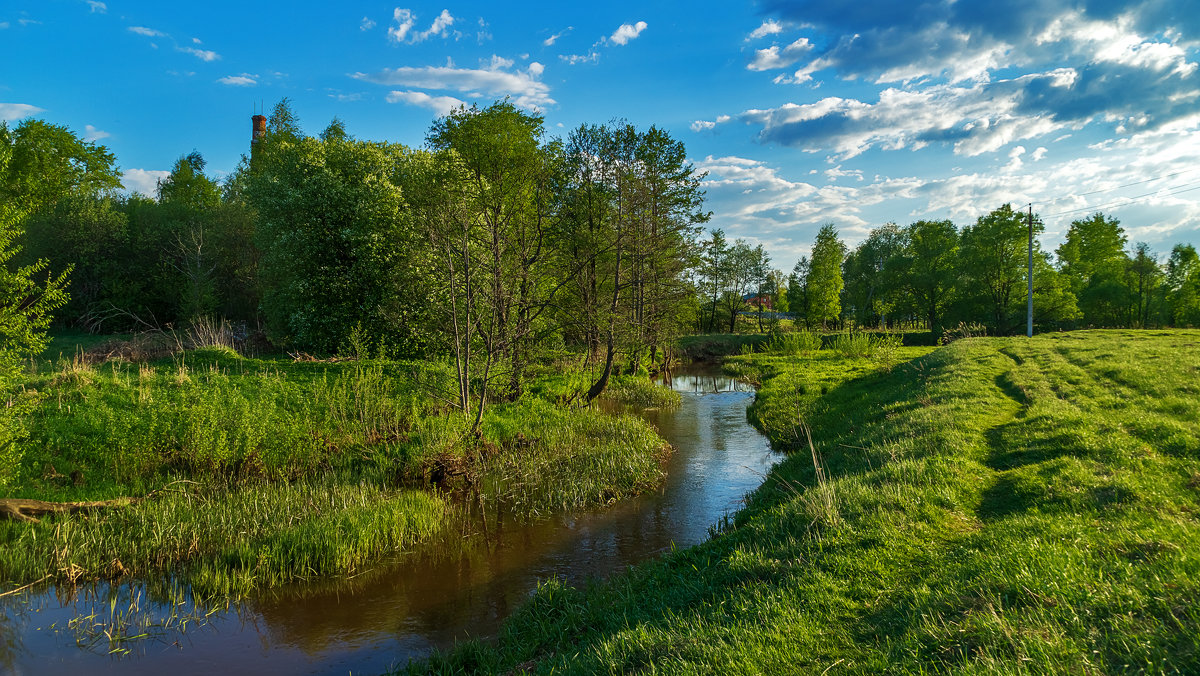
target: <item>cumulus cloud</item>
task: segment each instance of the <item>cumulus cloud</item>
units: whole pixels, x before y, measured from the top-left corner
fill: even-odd
[[[746,67],[751,71],[762,71],[783,68],[791,65],[801,59],[813,50],[813,46],[807,37],[802,37],[782,48],[777,45],[764,49],[755,50],[755,59]]]
[[[103,2],[96,0],[85,0],[89,6],[92,13],[106,13],[107,9],[107,5]]]
[[[377,25],[375,21],[369,18],[364,16],[361,22],[359,27],[361,31],[367,31],[373,29]]]
[[[776,70],[799,64],[797,71],[776,75],[777,83],[808,83],[816,72],[828,71],[846,80],[863,80],[923,91],[934,85],[991,83],[1001,74],[1027,89],[1018,95],[1022,115],[1086,124],[1098,120],[1125,123],[1124,131],[1159,126],[1189,114],[1200,97],[1200,82],[1193,76],[1200,65],[1193,61],[1195,38],[1200,31],[1200,13],[1192,11],[1190,0],[1136,0],[1119,4],[1105,0],[1045,0],[1034,3],[983,3],[940,0],[918,3],[896,3],[889,0],[861,0],[851,12],[841,3],[798,3],[785,0],[767,1],[765,11],[782,19],[782,33],[794,25],[809,40],[791,53],[779,45],[756,51],[751,70]],[[1074,72],[1076,80],[1066,87],[1048,77],[1021,79],[1011,73],[1048,73],[1055,69]]]
[[[157,195],[157,187],[159,182],[166,179],[170,175],[170,171],[160,170],[149,170],[136,168],[124,170],[122,177],[122,184],[127,191],[140,193],[149,196]]]
[[[1190,119],[1200,98],[1200,84],[1173,70],[1151,72],[1129,65],[1091,63],[1077,68],[1060,68],[992,81],[928,84],[918,87],[889,87],[881,91],[876,103],[841,97],[828,97],[806,104],[789,103],[775,108],[745,110],[735,118],[758,128],[759,141],[797,147],[810,152],[831,151],[846,159],[874,147],[887,150],[920,149],[932,144],[949,144],[957,154],[973,156],[998,150],[1011,143],[1034,139],[1050,133],[1077,130],[1091,124],[1110,124],[1118,134],[1157,128],[1173,120]],[[1178,96],[1161,97],[1160,92],[1174,90]]]
[[[730,121],[731,116],[727,115],[719,115],[714,121],[698,120],[692,122],[690,127],[693,131],[697,132],[713,130],[718,125]]]
[[[638,37],[647,27],[646,21],[638,21],[634,24],[622,24],[608,39],[613,43],[619,45],[624,45]]]
[[[85,133],[83,138],[86,141],[92,142],[112,136],[108,132],[100,130],[89,124],[85,126]]]
[[[488,68],[473,69],[457,68],[450,66],[402,67],[371,73],[353,73],[351,77],[376,84],[437,91],[451,91],[475,95],[479,93],[489,97],[512,96],[515,104],[533,110],[539,110],[556,102],[550,95],[550,87],[538,79],[544,70],[543,65],[534,61],[524,70],[510,70],[498,63]]]
[[[749,34],[748,39],[752,40],[784,32],[784,26],[779,22],[772,19],[767,19],[757,28]]]
[[[13,103],[0,103],[0,121],[8,122],[22,119],[45,111],[42,108],[27,104]]]
[[[438,116],[443,116],[455,109],[466,105],[464,101],[451,96],[432,96],[424,92],[414,91],[391,91],[385,99],[390,103],[402,103],[432,109]]]
[[[412,10],[405,8],[395,8],[393,14],[394,25],[388,28],[388,34],[390,39],[398,43],[416,44],[435,36],[447,37],[449,28],[453,25],[456,19],[444,8],[425,31],[415,30],[417,16]]]
[[[709,172],[704,184],[714,217],[709,227],[725,229],[728,235],[755,238],[767,247],[778,266],[785,267],[805,252],[822,222],[835,222],[848,245],[855,246],[871,229],[889,221],[905,224],[922,218],[951,219],[962,227],[1000,205],[1032,203],[1048,227],[1042,245],[1051,251],[1063,239],[1071,221],[1099,210],[1120,219],[1133,241],[1144,240],[1164,251],[1179,241],[1195,240],[1200,233],[1200,203],[1195,200],[1196,176],[1179,175],[1180,167],[1200,166],[1200,134],[1183,129],[1147,131],[1095,145],[1088,151],[1060,162],[1052,162],[1042,146],[1030,153],[1021,145],[992,161],[983,160],[971,169],[954,169],[948,177],[870,175],[862,168],[840,164],[828,170],[812,170],[804,182],[791,179],[785,170],[760,161],[735,157],[709,158],[695,163],[698,170]],[[1020,171],[1004,172],[1005,165],[1031,157],[1040,164],[1025,162]],[[841,177],[854,179],[849,183],[834,184]]]
[[[217,82],[226,85],[231,86],[248,87],[258,85],[257,75],[247,73],[243,73],[235,76],[234,75],[226,76],[218,79]]]

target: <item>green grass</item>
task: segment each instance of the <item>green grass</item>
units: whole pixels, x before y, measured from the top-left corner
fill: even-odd
[[[888,369],[876,362],[822,351],[803,358],[748,354],[731,365],[764,383],[751,414],[782,449],[799,451],[780,464],[723,533],[709,542],[577,590],[551,580],[511,619],[495,644],[470,643],[412,669],[435,672],[638,673],[1198,673],[1200,667],[1200,388],[1200,331],[1093,331],[1024,338],[962,340]],[[812,430],[811,448],[800,419]]]
[[[374,561],[432,538],[448,522],[457,523],[459,498],[479,499],[532,519],[560,509],[604,504],[657,485],[666,448],[651,426],[634,416],[609,415],[565,402],[570,384],[542,376],[522,399],[487,409],[480,436],[468,434],[470,420],[452,407],[453,378],[446,364],[377,360],[298,364],[287,358],[245,359],[229,348],[214,347],[188,351],[154,362],[109,361],[95,365],[75,354],[32,363],[23,390],[38,403],[26,418],[20,464],[4,469],[10,477],[0,496],[73,501],[152,496],[131,507],[85,515],[48,517],[35,524],[0,521],[0,583],[14,586],[38,580],[81,581],[131,576],[141,579],[179,575],[206,595],[233,594],[315,578],[358,573]],[[632,396],[664,398],[659,388],[637,384],[631,376],[615,380]]]

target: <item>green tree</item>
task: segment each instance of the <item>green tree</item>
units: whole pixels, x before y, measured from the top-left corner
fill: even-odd
[[[1167,290],[1167,314],[1170,325],[1190,327],[1200,325],[1200,258],[1195,247],[1189,244],[1177,244],[1173,248],[1166,265],[1165,283]]]
[[[434,151],[454,151],[461,160],[468,183],[464,190],[477,231],[476,238],[487,247],[481,264],[477,266],[479,296],[486,310],[475,327],[484,344],[487,379],[496,377],[501,369],[507,369],[506,398],[516,398],[521,394],[532,351],[549,318],[552,285],[548,269],[552,261],[548,244],[554,211],[555,166],[546,144],[542,117],[521,110],[506,100],[484,107],[461,107],[434,122],[427,139]]]
[[[59,200],[69,196],[94,196],[119,188],[121,172],[116,168],[114,155],[104,146],[82,140],[66,127],[34,119],[23,121],[11,132],[5,123],[0,123],[0,150],[7,158],[0,180],[0,202],[18,205],[28,213],[51,207]]]
[[[170,238],[167,249],[161,252],[162,259],[169,264],[176,274],[178,294],[176,315],[180,320],[191,321],[213,314],[219,301],[215,274],[219,264],[212,221],[221,204],[220,190],[217,184],[203,173],[205,162],[199,152],[193,152],[177,160],[171,172],[158,186],[158,199]]]
[[[974,225],[963,228],[960,238],[960,273],[964,283],[964,296],[966,317],[983,316],[996,334],[1007,334],[1016,329],[1024,316],[1025,292],[1028,281],[1028,246],[1029,228],[1026,215],[1012,209],[1011,205],[1007,204],[979,218]],[[1045,229],[1036,215],[1033,219],[1035,255],[1038,256],[1037,235]]]
[[[905,248],[906,233],[892,222],[871,231],[867,238],[853,251],[846,256],[843,265],[844,288],[842,296],[844,300],[842,304],[860,326],[884,322],[897,301],[898,284],[894,278],[895,259]]]
[[[43,259],[25,266],[13,266],[13,259],[20,249],[15,242],[21,233],[20,222],[23,215],[13,205],[0,202],[0,385],[8,401],[0,414],[0,489],[9,484],[15,477],[20,459],[18,443],[22,433],[18,416],[24,409],[25,400],[19,399],[14,389],[15,380],[25,359],[44,350],[47,342],[46,330],[52,319],[51,313],[65,304],[68,298],[66,288],[67,269],[54,276],[48,273],[48,262]]]
[[[259,266],[263,312],[269,334],[278,344],[329,353],[338,349],[359,325],[372,341],[385,341],[399,353],[412,354],[423,348],[424,293],[417,245],[419,236],[410,225],[398,181],[406,149],[398,145],[360,141],[331,134],[326,141],[300,135],[293,114],[277,106],[273,119],[279,120],[258,148],[246,181],[246,195],[260,218],[256,234],[261,255]]]
[[[813,247],[807,283],[811,318],[814,323],[819,321],[824,329],[830,321],[835,321],[840,317],[841,311],[840,299],[843,286],[842,265],[846,250],[845,246],[838,238],[838,233],[833,224],[827,223],[820,228]]]
[[[808,282],[811,269],[810,259],[802,256],[797,262],[788,278],[787,298],[790,312],[799,319],[803,321],[806,327],[811,327],[811,309]]]
[[[1072,221],[1064,242],[1056,251],[1061,270],[1069,281],[1071,290],[1078,298],[1084,322],[1091,325],[1114,326],[1125,324],[1129,302],[1128,291],[1124,278],[1128,260],[1124,250],[1126,238],[1118,220],[1097,212],[1089,217]]]
[[[905,227],[904,246],[894,260],[892,279],[906,291],[915,312],[926,320],[931,331],[936,334],[941,334],[943,317],[954,302],[958,273],[959,235],[954,224],[948,220],[933,221],[921,220]]]
[[[1156,256],[1146,242],[1138,242],[1135,246],[1135,250],[1127,265],[1126,279],[1130,294],[1130,306],[1129,313],[1131,325],[1138,328],[1145,328],[1151,325],[1158,309],[1157,306],[1164,275]]]

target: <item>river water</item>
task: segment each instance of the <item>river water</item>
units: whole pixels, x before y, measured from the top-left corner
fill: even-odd
[[[222,674],[376,674],[467,638],[494,636],[505,618],[531,596],[539,582],[555,576],[571,584],[609,575],[673,549],[701,543],[723,517],[739,509],[745,495],[759,485],[776,458],[766,439],[747,423],[745,411],[754,394],[750,387],[710,370],[675,373],[670,385],[682,394],[682,405],[674,411],[647,410],[642,413],[675,449],[666,466],[667,476],[660,490],[601,509],[559,515],[534,523],[517,523],[502,514],[475,514],[474,530],[483,532],[458,552],[406,556],[353,579],[281,592],[242,603],[178,630],[178,619],[169,631],[150,631],[152,637],[129,644],[131,654],[109,656],[107,639],[88,647],[77,646],[79,635],[68,624],[95,611],[102,619],[110,610],[109,597],[116,592],[120,608],[141,588],[99,589],[92,599],[62,599],[52,592],[5,599],[0,621],[0,671],[20,675],[139,674]],[[161,614],[166,608],[143,600],[139,606]]]

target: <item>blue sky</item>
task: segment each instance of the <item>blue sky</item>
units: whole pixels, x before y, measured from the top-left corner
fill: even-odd
[[[1147,241],[1163,255],[1177,242],[1200,243],[1200,11],[1194,0],[1050,0],[790,1],[679,3],[421,3],[124,2],[120,0],[4,0],[0,13],[0,117],[12,124],[30,115],[67,126],[115,151],[129,188],[148,192],[178,157],[198,149],[217,175],[232,170],[249,145],[252,108],[289,97],[307,133],[318,133],[336,115],[356,137],[420,146],[433,118],[460,102],[487,104],[504,96],[545,116],[548,133],[562,136],[580,123],[624,118],[639,126],[659,125],[684,142],[696,167],[705,171],[712,226],[767,247],[775,266],[787,270],[808,250],[820,224],[832,221],[852,246],[881,223],[947,217],[962,225],[1003,203],[1031,203],[1047,224],[1045,245],[1056,247],[1070,222],[1099,208],[1119,218],[1133,241]]]

